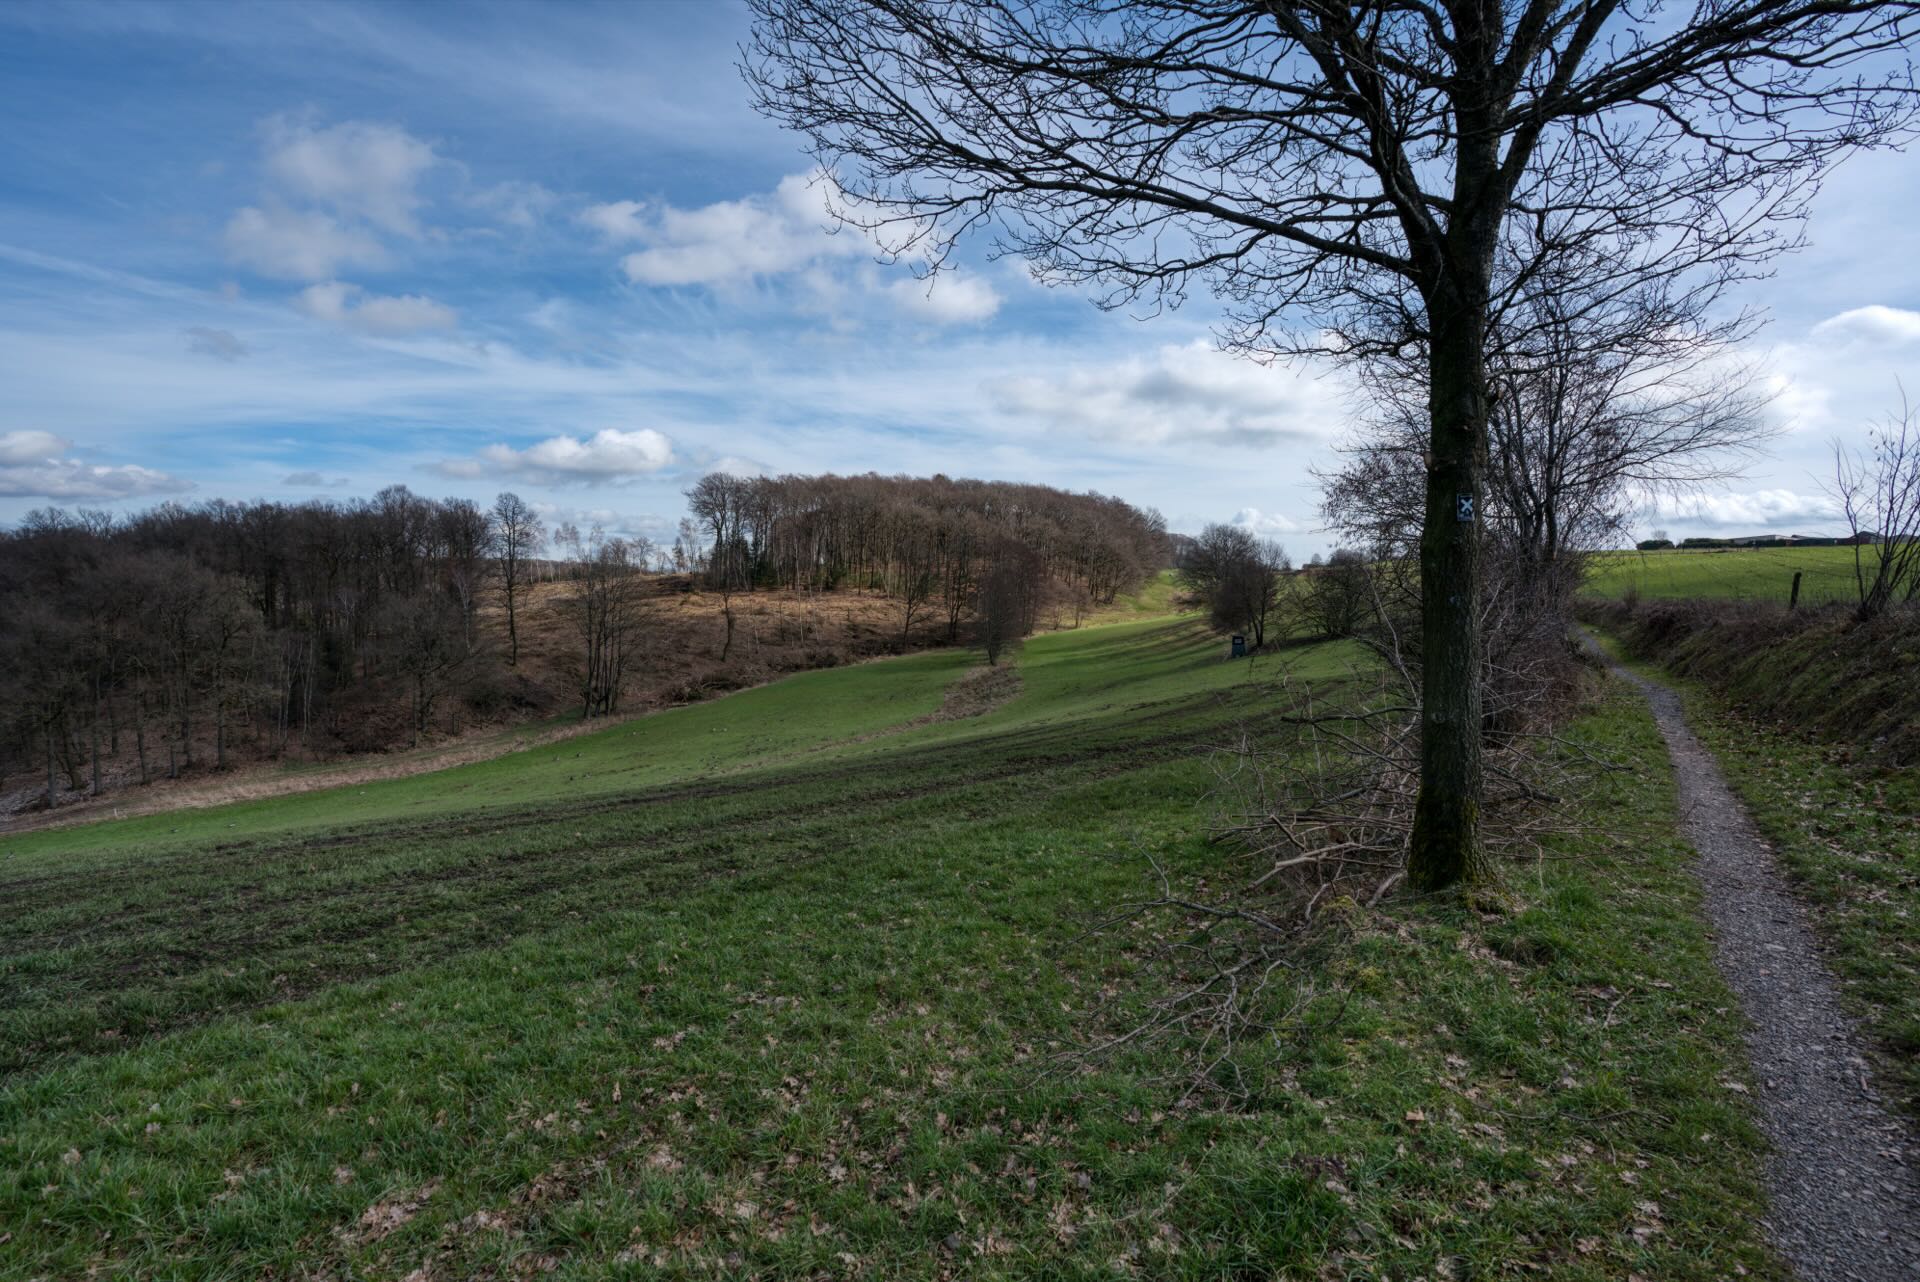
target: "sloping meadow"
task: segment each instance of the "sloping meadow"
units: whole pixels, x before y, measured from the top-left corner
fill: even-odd
[[[1235,1094],[1193,1097],[1174,1079],[1196,1048],[1156,1040],[1090,1065],[1080,1050],[1135,1021],[1157,994],[1147,954],[1194,923],[1162,912],[1109,932],[1089,929],[1150,888],[1150,863],[1216,892],[1257,871],[1208,840],[1211,750],[1263,729],[1282,681],[1338,687],[1359,657],[1336,646],[1231,664],[1191,623],[1155,621],[1039,637],[1022,653],[1020,693],[969,718],[927,720],[962,667],[924,656],[802,678],[824,702],[811,725],[756,731],[755,700],[794,699],[778,685],[619,728],[572,758],[398,782],[394,792],[337,798],[342,824],[302,797],[173,833],[143,821],[1,857],[0,1275],[285,1278],[1550,1276],[1566,1278],[1770,1276],[1731,999],[1714,978],[1651,721],[1632,703],[1608,698],[1572,729],[1585,748],[1640,768],[1600,773],[1574,833],[1489,895],[1343,906],[1335,943],[1273,992],[1272,1031],[1237,1057]]]

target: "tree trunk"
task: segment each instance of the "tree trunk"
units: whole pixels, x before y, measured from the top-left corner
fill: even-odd
[[[55,808],[57,793],[53,724],[50,718],[45,724],[45,740],[47,775],[46,806],[50,812]]]
[[[505,593],[509,627],[510,646],[509,667],[517,667],[517,629],[515,584],[510,570],[505,587]]]
[[[1408,879],[1413,888],[1434,891],[1479,873],[1478,827],[1482,781],[1482,645],[1477,618],[1481,574],[1480,553],[1481,482],[1488,403],[1484,343],[1485,295],[1478,300],[1454,298],[1447,307],[1431,307],[1431,425],[1424,522],[1421,543],[1422,652],[1421,775],[1409,852]]]

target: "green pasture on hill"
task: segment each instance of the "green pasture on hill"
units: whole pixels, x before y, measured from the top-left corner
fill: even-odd
[[[1788,602],[1794,573],[1802,572],[1800,600],[1807,605],[1856,599],[1854,547],[1821,546],[1801,548],[1673,549],[1648,552],[1628,551],[1597,554],[1584,591],[1590,595],[1615,597],[1725,599]]]
[[[1131,899],[1158,894],[1157,866],[1185,893],[1222,894],[1256,870],[1235,847],[1206,839],[1218,748],[1272,732],[1282,682],[1335,698],[1363,656],[1347,645],[1298,645],[1237,663],[1192,620],[1160,618],[1041,636],[1024,646],[1016,697],[966,720],[926,721],[970,659],[944,651],[811,674],[490,762],[383,784],[18,837],[0,859],[0,1278],[833,1278],[1660,1277],[1780,1276],[1760,1241],[1759,1140],[1747,1112],[1733,1003],[1712,970],[1658,737],[1641,707],[1609,694],[1569,732],[1582,747],[1637,767],[1596,775],[1583,824],[1491,895],[1327,906],[1341,926],[1260,999],[1274,1030],[1253,1033],[1196,1103],[1184,1089],[1217,1049],[1195,1035],[1142,1041],[1093,1066],[1062,1052],[1131,1029],[1167,989],[1149,954],[1195,924],[1164,908],[1091,934]]]

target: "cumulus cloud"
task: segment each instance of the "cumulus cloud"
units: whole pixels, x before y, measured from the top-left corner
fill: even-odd
[[[987,386],[998,410],[1047,423],[1067,424],[1095,437],[1133,444],[1162,444],[1185,441],[1261,447],[1322,441],[1340,421],[1335,387],[1299,371],[1261,365],[1218,351],[1201,340],[1110,365],[1079,367],[1054,376],[1005,379]]]
[[[227,224],[224,240],[229,258],[267,277],[298,280],[318,280],[328,278],[341,266],[379,266],[387,260],[381,245],[368,234],[343,226],[329,215],[318,211],[297,211],[273,201],[263,206],[245,206]]]
[[[579,218],[614,244],[637,243],[642,247],[621,259],[624,273],[635,283],[658,286],[723,285],[795,271],[823,258],[841,258],[873,253],[872,242],[854,233],[833,231],[825,194],[812,176],[801,174],[784,178],[772,193],[688,209],[625,200],[591,206]]]
[[[63,501],[101,500],[183,492],[192,488],[190,483],[154,470],[133,465],[110,466],[86,463],[68,455],[73,443],[46,431],[20,430],[0,434],[0,498],[45,498]]]
[[[348,477],[328,477],[319,471],[305,470],[292,473],[283,478],[282,485],[295,488],[342,488],[349,484]]]
[[[250,352],[248,346],[230,331],[202,326],[196,326],[185,329],[190,351],[228,362],[236,361]]]
[[[265,119],[259,126],[269,193],[260,203],[241,207],[225,228],[225,247],[230,260],[274,278],[319,281],[333,277],[341,267],[375,267],[387,262],[381,235],[420,237],[421,178],[441,161],[431,146],[396,126],[356,120],[322,127],[309,118],[282,116]]]
[[[360,219],[389,232],[410,236],[420,234],[415,212],[423,201],[417,189],[420,178],[439,161],[430,145],[394,125],[354,120],[319,128],[309,119],[275,116],[262,123],[262,135],[266,146],[265,167],[270,177],[288,193],[332,208],[337,214]]]
[[[368,333],[390,335],[451,328],[457,323],[457,315],[452,309],[432,299],[417,295],[385,296],[365,294],[359,286],[337,281],[329,281],[311,286],[295,297],[295,306],[304,313],[317,319],[345,325]]]
[[[1282,514],[1266,512],[1256,507],[1243,507],[1231,519],[1229,524],[1243,528],[1260,537],[1267,538],[1278,538],[1284,535],[1298,533],[1308,528]]]
[[[577,483],[592,484],[616,481],[656,473],[674,462],[671,440],[653,429],[603,429],[584,441],[572,435],[554,436],[521,450],[500,443],[484,447],[475,458],[447,460],[436,466],[444,475],[470,479],[485,474],[512,476],[553,484]]]
[[[1812,332],[1815,336],[1887,346],[1920,343],[1920,312],[1875,304],[1842,312],[1815,325]]]
[[[981,322],[993,316],[1002,304],[1001,296],[985,281],[977,277],[943,273],[928,280],[910,279],[896,281],[887,286],[887,292],[897,306],[910,314],[942,324]]]
[[[1644,497],[1638,505],[1638,516],[1643,523],[1686,522],[1715,527],[1751,527],[1761,529],[1836,521],[1843,516],[1838,502],[1827,495],[1805,494],[1782,488],[1742,493],[1659,495]]]

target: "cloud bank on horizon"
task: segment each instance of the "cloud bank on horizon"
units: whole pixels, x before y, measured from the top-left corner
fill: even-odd
[[[1353,409],[1345,383],[1324,369],[1257,366],[1215,350],[1206,299],[1150,320],[1103,312],[973,245],[953,270],[933,274],[832,223],[839,191],[809,167],[796,141],[752,115],[731,65],[745,17],[733,7],[522,6],[475,11],[457,30],[410,6],[341,3],[237,8],[154,2],[145,6],[0,6],[0,349],[0,524],[46,503],[129,508],[169,498],[335,498],[395,484],[483,499],[512,486],[543,507],[635,534],[670,530],[686,486],[704,470],[946,472],[1103,490],[1163,510],[1176,530],[1227,519],[1284,538],[1297,558],[1324,549],[1310,467],[1331,462]],[[1639,516],[1676,534],[1833,529],[1836,512],[1820,489],[1834,433],[1857,433],[1920,377],[1920,236],[1904,217],[1920,181],[1898,157],[1864,157],[1842,168],[1816,208],[1811,247],[1744,299],[1774,313],[1763,360],[1784,431],[1773,455],[1729,490],[1647,502]]]

